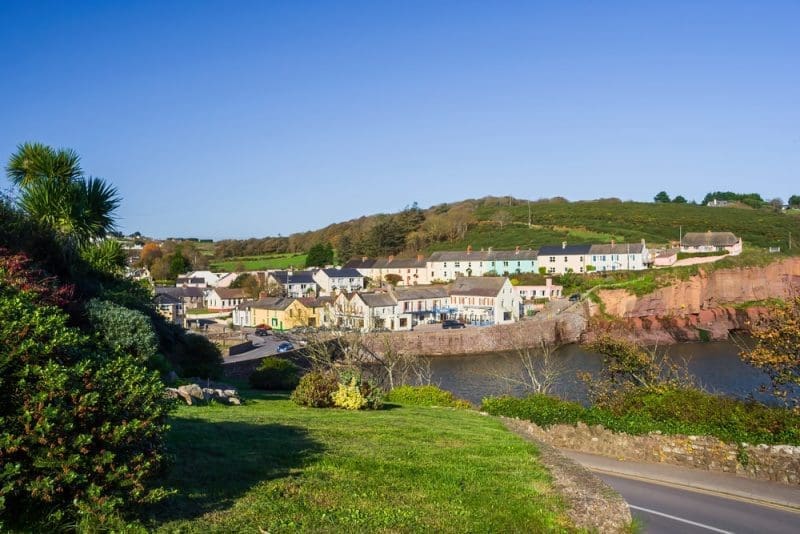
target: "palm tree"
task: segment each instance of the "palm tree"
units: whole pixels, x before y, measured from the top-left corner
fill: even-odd
[[[117,190],[102,179],[84,176],[77,153],[69,149],[56,149],[40,143],[25,143],[18,146],[17,152],[12,155],[6,168],[7,176],[20,189],[18,204],[29,217],[52,229],[60,239],[74,251],[79,251],[90,245],[92,241],[103,238],[114,229],[115,218],[114,213],[120,202]]]

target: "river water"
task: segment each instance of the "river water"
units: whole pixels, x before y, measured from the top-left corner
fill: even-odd
[[[710,343],[683,343],[665,347],[665,358],[689,371],[699,386],[708,391],[726,394],[742,398],[752,395],[758,400],[769,402],[770,396],[758,393],[759,386],[769,384],[769,379],[764,373],[743,363],[738,356],[740,350],[737,344],[730,342],[714,342]],[[525,389],[509,382],[508,377],[519,378],[523,370],[518,356],[513,353],[492,353],[486,354],[435,357],[431,359],[432,382],[451,392],[478,405],[485,396],[505,394],[520,396],[526,393]],[[576,376],[579,372],[595,373],[600,369],[601,356],[587,351],[579,345],[567,345],[557,350],[556,357],[562,362],[564,373],[553,391],[560,397],[583,402],[586,398],[586,387]]]

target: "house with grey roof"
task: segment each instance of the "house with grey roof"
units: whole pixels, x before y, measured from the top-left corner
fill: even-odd
[[[230,311],[249,298],[244,289],[218,288],[212,288],[206,295],[205,302],[208,309],[212,311],[219,312]]]
[[[397,312],[399,316],[408,315],[412,321],[408,324],[412,325],[435,321],[441,321],[457,310],[449,305],[449,286],[438,284],[432,285],[390,288],[389,290],[397,302]]]
[[[730,255],[737,255],[741,254],[743,244],[741,238],[736,236],[730,232],[709,232],[691,232],[683,235],[680,244],[681,252],[688,253],[697,253],[720,252],[726,251]]]
[[[547,274],[563,274],[568,272],[583,273],[587,272],[587,265],[591,265],[588,259],[592,245],[586,244],[570,245],[565,241],[559,246],[543,246],[538,249],[538,258],[539,266],[545,268]]]
[[[271,272],[267,278],[267,285],[277,285],[282,287],[285,295],[291,297],[313,297],[318,295],[320,289],[314,277],[316,271],[310,270],[284,270]]]
[[[645,270],[651,262],[649,250],[647,249],[644,239],[639,243],[616,243],[613,241],[609,244],[601,244],[591,245],[589,252],[589,265],[594,268],[588,270],[601,271],[634,270]]]
[[[517,273],[533,273],[538,272],[539,263],[538,258],[540,252],[532,250],[525,250],[518,247],[513,250],[495,250],[490,247],[486,250],[476,251],[469,245],[465,251],[440,251],[432,253],[427,260],[429,282],[440,281],[450,281],[460,277],[479,277],[492,273],[503,276],[508,276]]]
[[[340,269],[330,268],[316,270],[312,276],[314,281],[319,287],[319,294],[323,296],[327,296],[343,291],[348,293],[363,290],[365,287],[364,275],[354,268],[342,268]]]
[[[450,318],[457,318],[463,321],[478,325],[503,324],[518,321],[521,307],[521,299],[514,291],[509,279],[505,277],[459,277],[449,287],[449,302],[453,311],[449,314]]]

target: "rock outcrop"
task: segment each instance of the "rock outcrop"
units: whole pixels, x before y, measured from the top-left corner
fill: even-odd
[[[165,388],[165,395],[170,398],[179,399],[188,405],[199,404],[207,404],[212,400],[223,404],[232,405],[241,405],[241,399],[236,389],[224,384],[208,384],[215,387],[204,387],[194,384],[183,385],[176,388],[169,387]]]
[[[602,310],[609,316],[623,320],[626,327],[640,340],[662,343],[703,340],[726,340],[730,331],[747,330],[767,312],[765,307],[746,304],[771,299],[785,299],[796,293],[800,285],[800,258],[791,258],[764,266],[717,270],[707,273],[703,270],[697,275],[642,296],[636,296],[622,289],[614,290],[598,290],[597,295],[602,301]],[[601,307],[594,306],[591,312],[597,316]]]

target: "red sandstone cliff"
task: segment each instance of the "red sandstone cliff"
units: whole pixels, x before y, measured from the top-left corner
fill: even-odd
[[[725,339],[731,330],[746,329],[765,312],[764,308],[752,307],[741,310],[734,305],[773,298],[786,299],[800,288],[800,258],[790,258],[766,266],[718,270],[707,273],[703,271],[685,281],[680,281],[643,296],[635,296],[624,290],[601,290],[596,293],[603,303],[606,314],[623,319],[634,332],[637,338],[660,342],[701,340],[707,333],[710,339]],[[599,308],[593,305],[593,315],[597,315]]]

